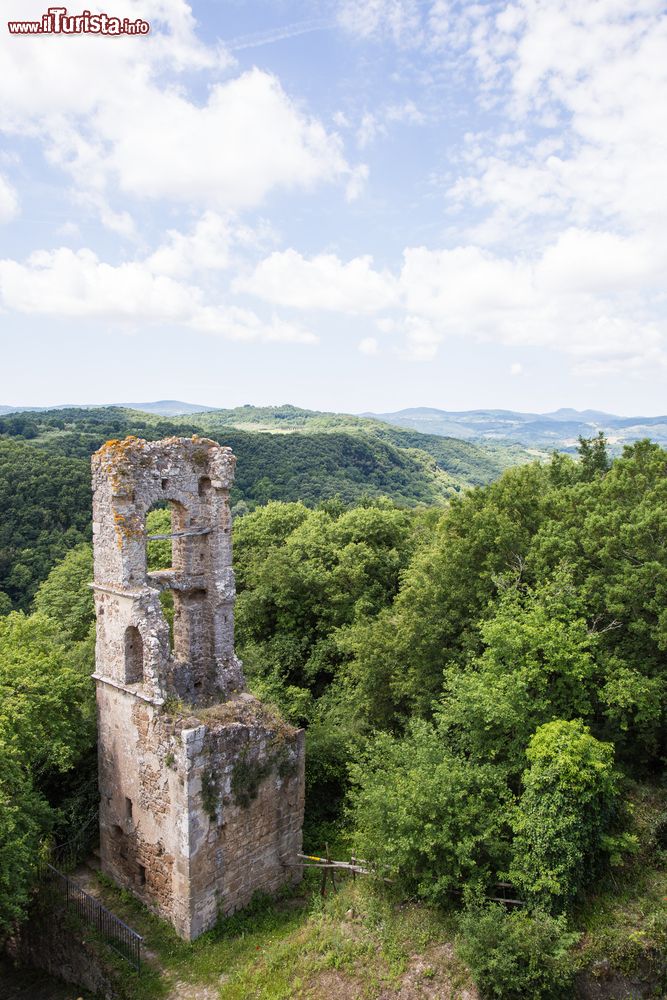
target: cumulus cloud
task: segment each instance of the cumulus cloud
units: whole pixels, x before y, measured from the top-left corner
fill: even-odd
[[[48,315],[105,321],[115,323],[167,323],[180,325],[234,339],[314,343],[318,339],[314,334],[274,317],[267,322],[250,310],[226,304],[208,302],[200,287],[178,281],[168,275],[155,273],[155,262],[139,261],[112,265],[102,261],[89,248],[75,252],[65,247],[52,251],[36,251],[23,263],[8,259],[0,260],[0,303],[7,309],[30,315]]]
[[[190,233],[186,234],[176,230],[168,230],[166,239],[146,260],[147,267],[156,273],[179,277],[185,277],[200,271],[220,271],[228,269],[232,262],[232,248],[262,243],[264,236],[251,228],[213,211],[206,211],[195,223]]]
[[[462,221],[447,248],[407,247],[399,275],[399,304],[394,317],[404,330],[404,357],[429,361],[448,337],[550,348],[568,354],[577,374],[640,370],[667,363],[667,331],[662,277],[667,263],[667,152],[663,137],[667,128],[667,15],[660,0],[601,0],[589,5],[574,0],[495,0],[466,7],[443,0],[417,5],[407,0],[376,0],[362,7],[341,0],[339,23],[359,39],[391,38],[405,49],[420,46],[418,59],[428,62],[432,81],[440,64],[477,75],[477,101],[482,112],[493,111],[490,129],[469,134],[447,164],[446,192],[453,218]],[[358,138],[366,145],[385,128],[388,117],[376,110],[362,121]]]
[[[50,162],[70,173],[77,190],[96,196],[101,208],[117,193],[139,199],[162,199],[232,211],[259,205],[273,189],[309,189],[318,183],[347,182],[355,175],[344,157],[342,140],[291,98],[274,75],[255,68],[232,78],[233,60],[220,46],[205,46],[197,40],[191,7],[182,0],[121,0],[113,10],[118,16],[141,17],[153,22],[150,36],[112,39],[88,35],[76,39],[76,59],[68,55],[74,41],[71,37],[33,38],[0,34],[0,55],[4,69],[0,81],[0,131],[41,139]],[[205,100],[194,100],[179,80],[179,73],[206,70],[210,84]],[[8,17],[25,17],[24,5],[17,0],[9,0]],[[107,213],[109,224],[119,220]]]
[[[293,249],[270,254],[249,274],[232,282],[234,291],[252,294],[274,305],[303,310],[327,310],[350,315],[385,314],[376,318],[376,326],[385,333],[403,333],[402,356],[419,362],[433,359],[445,339],[462,338],[472,342],[546,348],[568,354],[579,373],[593,360],[600,371],[608,364],[611,370],[667,363],[667,327],[656,320],[664,296],[662,286],[664,260],[654,257],[642,239],[571,227],[542,249],[531,254],[508,254],[473,245],[442,249],[410,247],[404,251],[402,265],[396,273],[376,270],[369,255],[343,262],[335,255],[323,254],[307,259]],[[372,350],[375,338],[366,338],[361,342]]]
[[[496,100],[509,110],[510,124],[526,126],[533,139],[503,149],[494,133],[482,138],[475,169],[461,176],[451,191],[455,198],[467,198],[496,212],[502,221],[567,214],[578,225],[641,227],[656,231],[667,219],[667,192],[661,180],[667,169],[667,150],[662,139],[667,122],[667,66],[663,57],[667,43],[667,17],[659,0],[602,0],[592,5],[563,0],[557,4],[536,0],[521,0],[511,4],[490,4],[469,38],[471,55],[475,62],[488,100]],[[555,128],[560,141],[553,147],[542,138]],[[541,123],[546,131],[536,135],[533,128]]]
[[[135,103],[131,109],[115,106],[97,118],[97,127],[112,148],[105,162],[117,176],[121,189],[135,196],[212,204],[222,208],[239,209],[260,204],[273,187],[311,187],[319,181],[333,181],[349,172],[338,136],[327,133],[322,124],[304,115],[288,98],[276,78],[255,68],[228,82],[214,86],[203,108],[172,92],[152,93],[149,108]]]
[[[396,281],[390,274],[373,270],[371,256],[357,257],[344,264],[336,255],[322,254],[307,260],[293,248],[282,252],[275,252],[260,262],[251,275],[236,280],[234,286],[237,291],[245,291],[274,304],[300,309],[321,309],[353,314],[368,314],[385,309],[395,303],[397,292]]]
[[[444,338],[459,336],[509,345],[548,347],[577,359],[577,370],[583,373],[585,359],[595,360],[598,370],[609,364],[614,371],[627,366],[667,364],[667,329],[655,320],[650,301],[662,297],[655,262],[645,256],[643,268],[638,265],[639,255],[629,243],[607,235],[572,230],[535,258],[502,256],[477,247],[461,247],[450,250],[407,249],[400,277],[401,294],[409,315],[404,326],[412,357],[428,361]],[[628,275],[624,270],[627,258],[634,264]],[[641,297],[633,294],[641,287]],[[614,283],[616,274],[623,279]]]

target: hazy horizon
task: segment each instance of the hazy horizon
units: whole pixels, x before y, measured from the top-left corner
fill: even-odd
[[[549,410],[528,410],[510,406],[488,406],[482,405],[463,408],[455,408],[426,404],[417,404],[391,408],[386,410],[371,410],[367,408],[356,411],[340,408],[307,407],[291,400],[263,402],[246,402],[233,405],[203,403],[163,396],[150,400],[84,402],[78,401],[62,402],[53,404],[21,403],[6,403],[0,400],[0,409],[11,407],[17,410],[39,410],[43,409],[117,407],[141,409],[142,406],[154,406],[161,403],[172,403],[209,410],[227,410],[243,406],[277,408],[284,406],[291,406],[305,410],[317,410],[334,413],[346,413],[356,416],[398,413],[409,410],[424,409],[438,410],[444,412],[459,413],[491,411],[503,411],[524,415],[548,416],[561,411],[571,411],[580,414],[592,411],[611,417],[625,419],[638,417],[652,419],[662,416],[667,416],[667,407],[654,413],[643,412],[622,413],[588,406],[582,407],[559,406]]]

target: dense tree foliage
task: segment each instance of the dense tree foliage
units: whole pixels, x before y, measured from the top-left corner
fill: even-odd
[[[402,885],[431,899],[472,881],[512,876],[526,897],[557,908],[568,903],[601,866],[632,844],[619,833],[621,785],[612,764],[614,756],[637,773],[662,766],[664,753],[664,616],[657,600],[667,566],[667,553],[658,545],[667,512],[665,452],[644,442],[629,448],[609,469],[595,442],[579,462],[558,455],[549,463],[510,470],[496,483],[453,500],[447,512],[411,513],[377,505],[344,513],[275,504],[236,522],[239,583],[239,644],[255,687],[308,727],[309,814],[319,818],[333,815],[325,806],[340,801],[350,757],[358,851],[377,864],[390,866]],[[550,806],[544,784],[535,799],[537,749],[550,741],[568,761],[580,753],[582,774],[592,768],[601,786],[575,786],[568,809],[566,789],[554,787]],[[538,866],[552,875],[539,887],[525,858],[538,855],[538,843],[546,851]],[[554,826],[549,840],[548,809],[558,812],[564,830],[578,830],[578,846]],[[479,812],[460,803],[483,802]]]
[[[0,619],[0,889],[0,936],[9,930],[12,922],[24,913],[44,839],[59,827],[68,802],[62,779],[83,761],[94,743],[94,713],[92,709],[89,650],[72,644],[53,620],[42,614],[13,613]]]
[[[532,539],[541,524],[551,483],[549,468],[533,465],[510,470],[495,484],[454,499],[446,515],[440,518],[426,544],[419,549],[403,577],[403,584],[395,602],[374,620],[362,623],[348,634],[347,645],[355,655],[352,672],[364,710],[377,726],[390,725],[397,716],[408,717],[415,712],[427,715],[442,687],[445,666],[462,667],[482,646],[478,623],[489,611],[489,602],[497,594],[499,577],[520,570]]]
[[[0,506],[2,513],[0,524],[0,598],[3,591],[16,607],[26,609],[39,584],[46,576],[53,565],[73,547],[90,536],[91,487],[89,465],[84,460],[45,453],[31,446],[0,440]]]
[[[69,637],[76,641],[85,639],[88,634],[94,618],[94,606],[92,590],[89,585],[93,578],[92,545],[84,543],[70,550],[62,560],[56,564],[40,587],[35,597],[34,604],[35,609],[58,623]]]
[[[509,858],[506,817],[510,796],[501,772],[491,765],[471,763],[448,752],[438,731],[424,720],[414,720],[405,738],[399,739],[382,732],[373,738],[351,769],[351,776],[358,789],[355,800],[356,847],[359,854],[399,880],[403,891],[436,902],[444,902],[449,892],[471,882],[484,887]]]
[[[638,442],[610,465],[602,439],[580,443],[580,462],[564,456],[507,470],[498,481],[452,498],[448,506],[406,506],[400,488],[382,499],[382,440],[372,441],[373,462],[365,467],[366,446],[358,432],[351,443],[339,429],[305,436],[307,444],[281,445],[298,437],[233,431],[251,469],[237,498],[234,532],[237,646],[253,690],[307,729],[307,836],[320,848],[332,825],[348,822],[357,852],[393,878],[398,889],[438,903],[453,898],[478,900],[466,919],[463,950],[489,996],[552,996],[569,980],[562,958],[573,940],[557,915],[567,911],[598,875],[632,849],[631,823],[623,803],[627,775],[654,778],[664,769],[667,624],[667,452],[649,442]],[[58,818],[52,808],[62,800],[79,810],[86,794],[63,778],[92,747],[82,689],[66,687],[90,669],[90,548],[80,543],[86,526],[83,521],[67,552],[37,590],[32,617],[12,614],[0,619],[13,638],[2,648],[9,674],[28,677],[36,730],[51,749],[43,763],[23,726],[22,701],[10,699],[0,721],[0,749],[3,759],[5,813],[0,823],[0,848],[20,872]],[[478,901],[505,879],[528,905],[526,913],[500,917]],[[40,455],[45,431],[37,422],[32,442],[1,444],[7,455]],[[23,907],[28,876],[7,886],[6,921]],[[169,541],[149,544],[149,563],[154,568],[170,562]],[[161,534],[169,528],[169,510],[152,511],[149,530]],[[44,486],[43,501],[58,512],[61,496]],[[65,424],[48,432],[59,442],[76,432]],[[163,426],[147,417],[146,437],[163,434]],[[121,424],[129,416],[113,410],[107,420]],[[332,490],[335,476],[356,488]],[[43,673],[56,678],[53,688],[36,680]],[[47,557],[30,585],[49,572]],[[282,497],[251,510],[258,498]],[[390,479],[399,473],[391,462],[385,469]]]
[[[372,617],[391,603],[398,591],[400,574],[407,564],[416,542],[415,517],[386,501],[372,501],[348,511],[340,504],[326,504],[312,512],[300,504],[269,504],[236,522],[234,540],[239,593],[236,610],[237,634],[250,672],[273,677],[283,685],[304,687],[317,696],[338,672],[343,658],[336,641],[341,628]]]
[[[596,740],[581,722],[557,720],[541,726],[530,739],[526,751],[529,766],[523,776],[523,790],[513,819],[514,835],[510,878],[525,896],[541,902],[548,907],[571,901],[579,889],[600,870],[609,852],[622,843],[611,835],[618,811],[618,777],[613,770],[614,746]]]
[[[506,465],[526,458],[526,454],[392,428],[382,423],[343,415],[310,413],[287,408],[256,411],[246,408],[167,419],[116,407],[87,409],[75,408],[0,416],[0,497],[4,514],[0,530],[0,615],[14,608],[27,609],[39,585],[56,562],[73,547],[90,536],[90,490],[89,455],[108,439],[135,435],[151,439],[200,433],[232,447],[239,462],[231,501],[239,514],[272,500],[301,503],[311,508],[338,496],[345,504],[356,503],[366,497],[390,497],[406,508],[421,504],[442,506],[449,497],[467,486],[491,481]],[[288,426],[293,433],[274,433]]]

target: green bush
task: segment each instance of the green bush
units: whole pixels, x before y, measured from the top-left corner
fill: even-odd
[[[468,966],[482,997],[506,1000],[539,1000],[573,995],[570,990],[574,970],[567,953],[579,938],[578,934],[568,932],[564,917],[554,918],[542,912],[530,913],[524,910],[516,910],[509,913],[500,905],[490,905],[482,908],[475,907],[468,910],[462,917],[457,947],[458,955]]]
[[[613,837],[613,829],[618,813],[617,801],[618,779],[613,769],[614,747],[595,739],[581,721],[558,720],[541,726],[530,741],[526,753],[530,765],[523,775],[524,790],[514,817],[514,854],[509,877],[523,894],[548,908],[566,905],[622,844],[623,838]]]
[[[444,902],[451,889],[459,889],[467,883],[487,885],[492,880],[508,855],[508,832],[505,821],[509,810],[510,794],[499,770],[491,765],[473,764],[447,753],[437,730],[425,721],[415,721],[404,740],[381,734],[371,741],[364,755],[350,770],[355,787],[352,797],[356,830],[355,849],[357,854],[391,873],[401,888],[436,903]]]

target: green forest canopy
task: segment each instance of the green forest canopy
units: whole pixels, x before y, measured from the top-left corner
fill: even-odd
[[[401,506],[388,498],[365,496],[353,507],[334,497],[312,507],[298,501],[272,501],[234,520],[237,643],[252,689],[307,729],[307,835],[315,847],[344,824],[357,853],[393,877],[397,890],[442,906],[461,893],[474,917],[466,932],[470,962],[484,982],[492,926],[503,928],[497,950],[518,949],[507,966],[516,981],[521,946],[551,949],[536,960],[541,984],[528,993],[497,992],[497,996],[545,996],[569,975],[564,956],[575,938],[566,927],[585,891],[613,865],[629,865],[639,840],[628,805],[631,778],[659,786],[665,763],[667,600],[667,452],[646,440],[629,447],[609,468],[602,441],[583,446],[581,463],[564,456],[509,469],[496,482],[452,497],[449,507]],[[13,824],[33,844],[62,822],[62,802],[75,809],[82,792],[62,778],[95,749],[90,727],[92,602],[85,584],[90,572],[90,547],[84,542],[67,553],[37,590],[33,613],[0,617],[0,681],[10,690],[24,675],[38,704],[47,694],[33,678],[46,668],[55,680],[48,692],[48,720],[59,697],[71,707],[52,739],[71,742],[71,751],[37,763],[22,736],[27,710],[20,700],[4,697],[2,752],[8,761],[2,793],[18,812]],[[5,915],[22,911],[31,870],[11,831],[0,829],[0,848],[14,865]],[[523,918],[486,920],[483,896],[507,879],[530,907]],[[651,947],[666,948],[667,908],[650,933]],[[151,559],[168,559],[168,552],[154,550]],[[660,864],[659,839],[652,849]]]
[[[239,462],[232,500],[240,513],[272,499],[304,502],[308,507],[337,496],[349,504],[365,496],[388,496],[402,506],[443,505],[450,496],[468,487],[493,480],[507,464],[529,457],[520,449],[507,451],[392,428],[380,423],[342,415],[317,414],[288,407],[270,411],[240,408],[247,419],[251,410],[263,432],[234,429],[235,411],[217,411],[185,418],[166,419],[135,411],[108,407],[27,412],[0,417],[0,498],[4,515],[0,527],[0,609],[12,606],[26,609],[38,586],[55,562],[71,547],[90,538],[90,456],[105,440],[133,435],[156,439],[173,435],[205,434],[233,448]],[[283,411],[300,416],[292,434],[273,433]],[[242,427],[249,421],[235,420]]]

